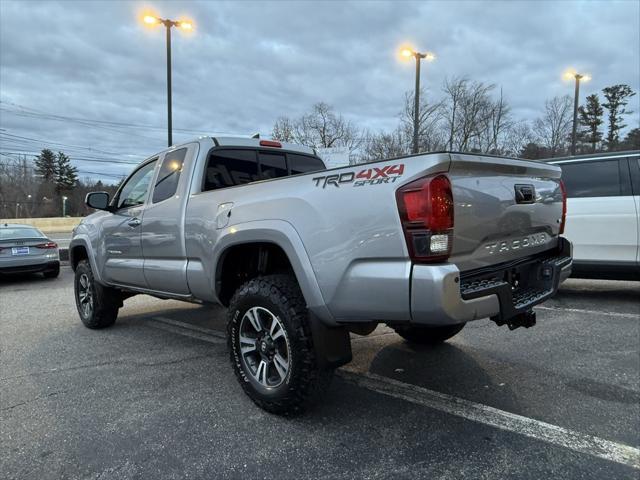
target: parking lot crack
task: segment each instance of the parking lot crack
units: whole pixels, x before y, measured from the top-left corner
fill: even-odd
[[[147,366],[157,366],[174,364],[198,360],[215,356],[212,354],[204,354],[165,361],[151,362],[138,362],[125,359],[114,360],[106,362],[100,362],[89,364],[72,366],[64,368],[58,368],[47,370],[27,373],[25,374],[1,378],[0,381],[6,381],[29,377],[59,373],[63,373],[72,371],[103,367],[108,366],[122,365]]]
[[[51,392],[45,395],[41,395],[25,401],[15,404],[11,406],[0,409],[1,413],[2,412],[8,411],[18,407],[44,399],[59,395],[68,392],[68,390],[60,390],[62,391]]]

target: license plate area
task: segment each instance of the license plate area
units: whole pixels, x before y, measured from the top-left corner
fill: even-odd
[[[29,255],[30,252],[29,247],[23,246],[25,247],[12,247],[12,255],[16,256]]]

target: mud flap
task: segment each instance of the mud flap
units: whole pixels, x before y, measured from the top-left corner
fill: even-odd
[[[352,361],[352,356],[350,338],[348,330],[344,327],[328,327],[319,319],[310,313],[310,324],[314,347],[319,368],[324,369],[334,369]]]

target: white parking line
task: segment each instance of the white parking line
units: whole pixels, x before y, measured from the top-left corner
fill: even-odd
[[[363,388],[385,395],[437,410],[469,420],[503,430],[519,434],[555,445],[635,468],[640,470],[640,449],[627,445],[585,434],[474,402],[457,397],[370,373],[358,373],[342,368],[336,373],[342,378]],[[217,331],[162,317],[154,317],[155,320],[164,324],[158,327],[174,333],[217,344],[224,343],[225,335]]]
[[[640,319],[640,311],[638,314],[626,313],[622,313],[602,311],[597,311],[584,309],[568,308],[561,307],[541,306],[536,306],[535,309],[538,310],[563,311],[573,313],[590,314],[627,318]]]
[[[372,391],[427,407],[483,424],[522,435],[576,451],[640,469],[640,450],[633,447],[578,432],[467,400],[370,373],[356,373],[342,369],[337,373],[341,377],[357,385]]]

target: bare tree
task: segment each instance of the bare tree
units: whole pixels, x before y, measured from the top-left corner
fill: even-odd
[[[363,136],[362,150],[357,159],[359,163],[397,157],[408,154],[410,150],[412,136],[406,134],[405,128],[399,127],[389,133],[384,132],[374,133],[367,132]]]
[[[513,123],[505,130],[501,153],[515,157],[519,157],[527,145],[535,141],[535,136],[532,131],[529,123],[525,121]]]
[[[441,125],[442,119],[442,107],[443,105],[441,101],[430,103],[427,102],[427,96],[421,89],[420,96],[420,103],[418,125],[418,146],[420,152],[426,152],[443,149],[445,141]],[[414,125],[414,92],[409,93],[405,93],[404,106],[400,114],[402,136],[411,141]],[[411,150],[409,145],[407,153]],[[396,137],[400,132],[395,132]]]
[[[282,116],[278,118],[275,123],[272,130],[272,138],[284,142],[295,142],[294,131],[294,126],[292,121],[287,117]]]
[[[443,90],[445,94],[444,105],[444,124],[447,132],[449,149],[458,151],[483,150],[483,142],[488,145],[492,141],[487,141],[487,132],[491,130],[498,124],[498,134],[502,124],[497,122],[502,122],[507,111],[506,103],[501,99],[497,110],[490,95],[496,85],[479,82],[471,82],[466,77],[446,79]],[[485,138],[481,137],[485,133]]]
[[[494,101],[489,102],[487,105],[489,109],[488,115],[481,115],[486,118],[483,131],[479,138],[482,152],[494,154],[502,154],[505,149],[506,138],[510,130],[514,125],[511,115],[511,110],[504,98],[502,89],[501,87],[499,97]]]
[[[571,129],[572,115],[572,98],[568,95],[563,96],[558,96],[546,101],[543,116],[537,119],[534,124],[534,130],[539,140],[549,151],[552,158],[564,152],[565,147]]]
[[[313,104],[311,112],[293,120],[283,117],[279,118],[273,128],[273,138],[284,141],[291,141],[314,148],[347,147],[351,153],[358,149],[362,143],[362,136],[358,128],[340,114],[336,114],[331,106],[323,102]]]

